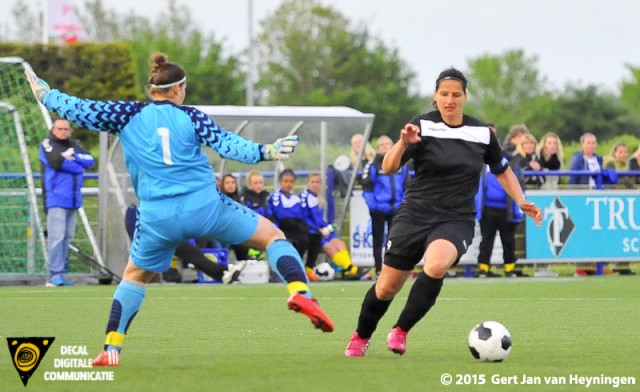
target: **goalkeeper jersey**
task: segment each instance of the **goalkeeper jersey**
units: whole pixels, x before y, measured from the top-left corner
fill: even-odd
[[[212,168],[201,148],[201,144],[207,145],[223,157],[247,163],[255,163],[261,160],[260,145],[236,135],[220,127],[206,114],[192,107],[177,105],[168,101],[155,101],[150,103],[119,101],[97,101],[73,97],[54,89],[45,95],[43,103],[47,108],[83,127],[93,130],[108,132],[119,136],[128,170],[137,196],[141,201],[161,200],[170,197],[192,193],[210,186],[215,180]]]

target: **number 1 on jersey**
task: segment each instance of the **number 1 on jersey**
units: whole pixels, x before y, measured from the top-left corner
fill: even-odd
[[[157,129],[157,132],[161,139],[162,146],[163,160],[165,164],[170,165],[174,165],[171,158],[170,143],[170,133],[168,128],[162,127]]]

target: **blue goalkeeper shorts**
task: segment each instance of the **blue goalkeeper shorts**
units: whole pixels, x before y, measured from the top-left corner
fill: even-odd
[[[170,266],[175,251],[178,245],[186,239],[195,238],[207,238],[218,241],[224,244],[239,244],[248,241],[256,231],[258,223],[258,216],[255,212],[224,195],[212,183],[212,186],[190,194],[159,201],[141,202],[130,252],[130,256],[135,265],[147,271],[160,272],[166,271]]]

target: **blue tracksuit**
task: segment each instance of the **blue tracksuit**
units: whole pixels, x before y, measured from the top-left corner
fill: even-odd
[[[88,152],[83,149],[79,142],[73,139],[59,140],[50,131],[39,147],[39,159],[41,163],[43,196],[45,209],[58,208],[76,209],[82,207],[82,195],[81,190],[84,180],[84,173],[86,169],[91,168],[94,164],[94,157]],[[62,154],[70,148],[74,149],[73,160],[64,158]]]

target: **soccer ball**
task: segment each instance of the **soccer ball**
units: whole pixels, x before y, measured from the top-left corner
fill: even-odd
[[[475,326],[471,331],[468,338],[468,343],[471,354],[476,360],[487,362],[500,362],[507,358],[510,353],[512,346],[512,341],[510,333],[506,327],[500,323],[495,321],[485,321]]]
[[[335,275],[335,271],[330,264],[326,262],[323,262],[318,264],[314,267],[314,271],[317,276],[319,281],[328,281],[333,280]]]

